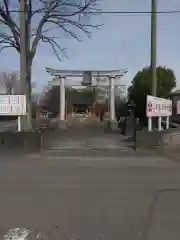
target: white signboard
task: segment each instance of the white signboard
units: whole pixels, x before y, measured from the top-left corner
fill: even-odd
[[[26,96],[24,95],[0,95],[0,115],[6,116],[4,115],[15,116],[26,115]]]
[[[149,117],[168,117],[172,115],[172,100],[165,99],[152,96],[148,95],[147,94],[146,109],[146,116]]]

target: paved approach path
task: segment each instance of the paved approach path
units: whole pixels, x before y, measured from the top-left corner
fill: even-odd
[[[96,119],[88,118],[81,118],[79,119],[74,119],[69,122],[70,127],[65,131],[64,132],[58,131],[60,132],[56,131],[52,134],[52,140],[50,141],[49,148],[55,150],[78,150],[82,149],[91,150],[104,150],[102,149],[111,150],[128,150],[127,144],[128,143],[123,140],[126,140],[124,136],[120,135],[120,131],[118,129],[116,132],[112,132],[108,131],[107,127],[107,123],[102,122],[102,123],[97,121]]]

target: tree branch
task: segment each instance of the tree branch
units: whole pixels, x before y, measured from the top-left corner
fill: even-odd
[[[4,82],[3,83],[6,89],[6,93],[8,94],[12,94],[13,92],[13,90],[19,90],[15,88],[20,87],[18,86],[19,82],[17,81],[19,77],[19,74],[15,72],[7,73],[3,72],[5,73],[0,73],[0,80]]]
[[[66,27],[61,24],[60,23],[60,22],[53,20],[47,20],[47,23],[52,23],[56,25],[60,28],[63,28],[61,29],[65,31],[64,32],[68,33],[69,35],[79,41],[80,41],[80,39],[77,34],[76,35],[73,31],[69,31]]]
[[[11,14],[9,10],[9,0],[3,0],[4,2],[5,9],[3,12],[3,8],[0,7],[0,13],[2,14],[0,14],[2,17],[3,19],[3,16],[7,19],[10,25],[12,32],[15,31],[16,34],[20,36],[20,30],[15,21],[14,22],[11,16]]]
[[[47,22],[51,22],[60,25],[58,26],[64,30],[66,29],[64,29],[65,27],[63,26],[68,24],[69,26],[73,26],[80,30],[87,36],[90,38],[91,36],[91,32],[86,28],[96,28],[96,29],[101,27],[103,25],[96,25],[84,24],[80,22],[75,21],[68,19],[62,17],[57,15],[56,17],[55,15],[52,17],[51,18],[55,20],[47,20]]]
[[[53,50],[53,51],[58,59],[58,60],[62,60],[61,59],[60,55],[63,54],[67,59],[66,51],[65,53],[66,49],[64,48],[62,49],[59,44],[55,41],[56,37],[41,36],[42,41],[45,43],[49,43]]]
[[[76,29],[80,31],[90,38],[91,36],[90,28],[97,28],[103,25],[97,25],[85,24],[82,17],[87,17],[90,11],[97,11],[97,15],[100,13],[100,9],[97,9],[98,4],[97,4],[99,0],[38,0],[38,3],[33,0],[29,0],[28,9],[26,9],[28,13],[27,18],[28,23],[32,25],[31,21],[33,17],[37,14],[42,14],[41,18],[38,23],[37,28],[31,35],[33,38],[31,48],[29,51],[29,63],[31,64],[34,57],[36,53],[38,44],[41,40],[44,42],[49,43],[52,48],[52,44],[56,48],[62,52],[62,50],[57,42],[57,38],[46,36],[45,33],[49,32],[56,28],[56,33],[59,29],[63,37],[62,31],[71,37],[77,39],[75,40],[81,41],[80,37]],[[1,39],[1,43],[3,46],[3,50],[7,46],[14,47],[20,53],[20,30],[17,24],[14,20],[11,15],[10,8],[10,0],[0,0],[4,2],[0,6],[0,23],[7,26],[11,32],[13,38],[7,38]],[[32,2],[34,1],[34,7],[32,7]],[[17,0],[19,6],[19,0]],[[60,38],[61,36],[57,37]]]
[[[10,14],[9,7],[9,0],[3,0],[4,4],[3,6],[1,3],[0,8],[0,17],[1,17],[0,21],[1,23],[6,25],[6,27],[7,25],[12,34],[14,38],[17,51],[19,48],[20,50],[20,44],[19,40],[20,34],[20,30],[17,25],[15,21],[14,22]]]
[[[37,46],[40,40],[41,39],[42,39],[41,35],[43,27],[43,26],[47,20],[48,18],[49,12],[51,10],[51,8],[48,9],[50,10],[46,12],[40,21],[38,26],[35,38],[32,44],[31,52],[30,57],[31,55],[31,62],[34,57],[36,52]]]
[[[0,47],[0,51],[4,50],[6,48],[14,48],[18,51],[19,51],[21,50],[17,48],[19,47],[15,44],[17,43],[15,42],[13,37],[12,36],[8,36],[2,33],[0,33],[0,45],[3,45]]]
[[[81,14],[85,15],[88,10],[93,9],[94,11],[93,5],[97,5],[97,0],[85,0],[83,5],[83,0],[78,0],[70,2],[65,1],[65,0],[60,1],[54,0],[50,0],[52,1],[48,2],[47,6],[44,6],[45,13],[41,20],[40,21],[33,44],[32,45],[31,54],[32,58],[33,58],[36,52],[37,46],[41,38],[42,39],[43,39],[42,34],[44,25],[49,24],[55,25],[69,35],[79,41],[81,41],[79,36],[74,32],[76,31],[72,31],[67,28],[68,25],[71,26],[75,27],[83,32],[86,36],[91,37],[91,32],[86,28],[97,28],[101,26],[102,25],[97,25],[83,24],[81,20]],[[79,20],[72,19],[70,19],[77,16]],[[39,1],[43,2],[45,1],[41,0]],[[37,12],[39,10],[36,10],[36,14]],[[53,43],[52,41],[51,44]]]

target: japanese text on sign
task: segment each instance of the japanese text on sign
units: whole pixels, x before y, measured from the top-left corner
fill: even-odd
[[[25,95],[0,95],[0,115],[8,115],[15,116],[26,115],[26,99]]]
[[[146,109],[146,116],[149,117],[164,117],[171,116],[172,114],[172,101],[167,99],[160,98],[148,95],[147,94]]]

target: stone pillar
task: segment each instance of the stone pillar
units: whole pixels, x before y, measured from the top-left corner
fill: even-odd
[[[110,129],[114,130],[117,129],[117,124],[115,110],[115,77],[110,77],[109,80],[109,125]]]
[[[60,77],[60,115],[59,128],[61,129],[65,129],[66,127],[65,115],[66,113],[66,108],[65,93],[65,77]]]
[[[114,87],[115,83],[115,79],[114,78],[110,78],[110,121],[115,121],[115,85]]]

